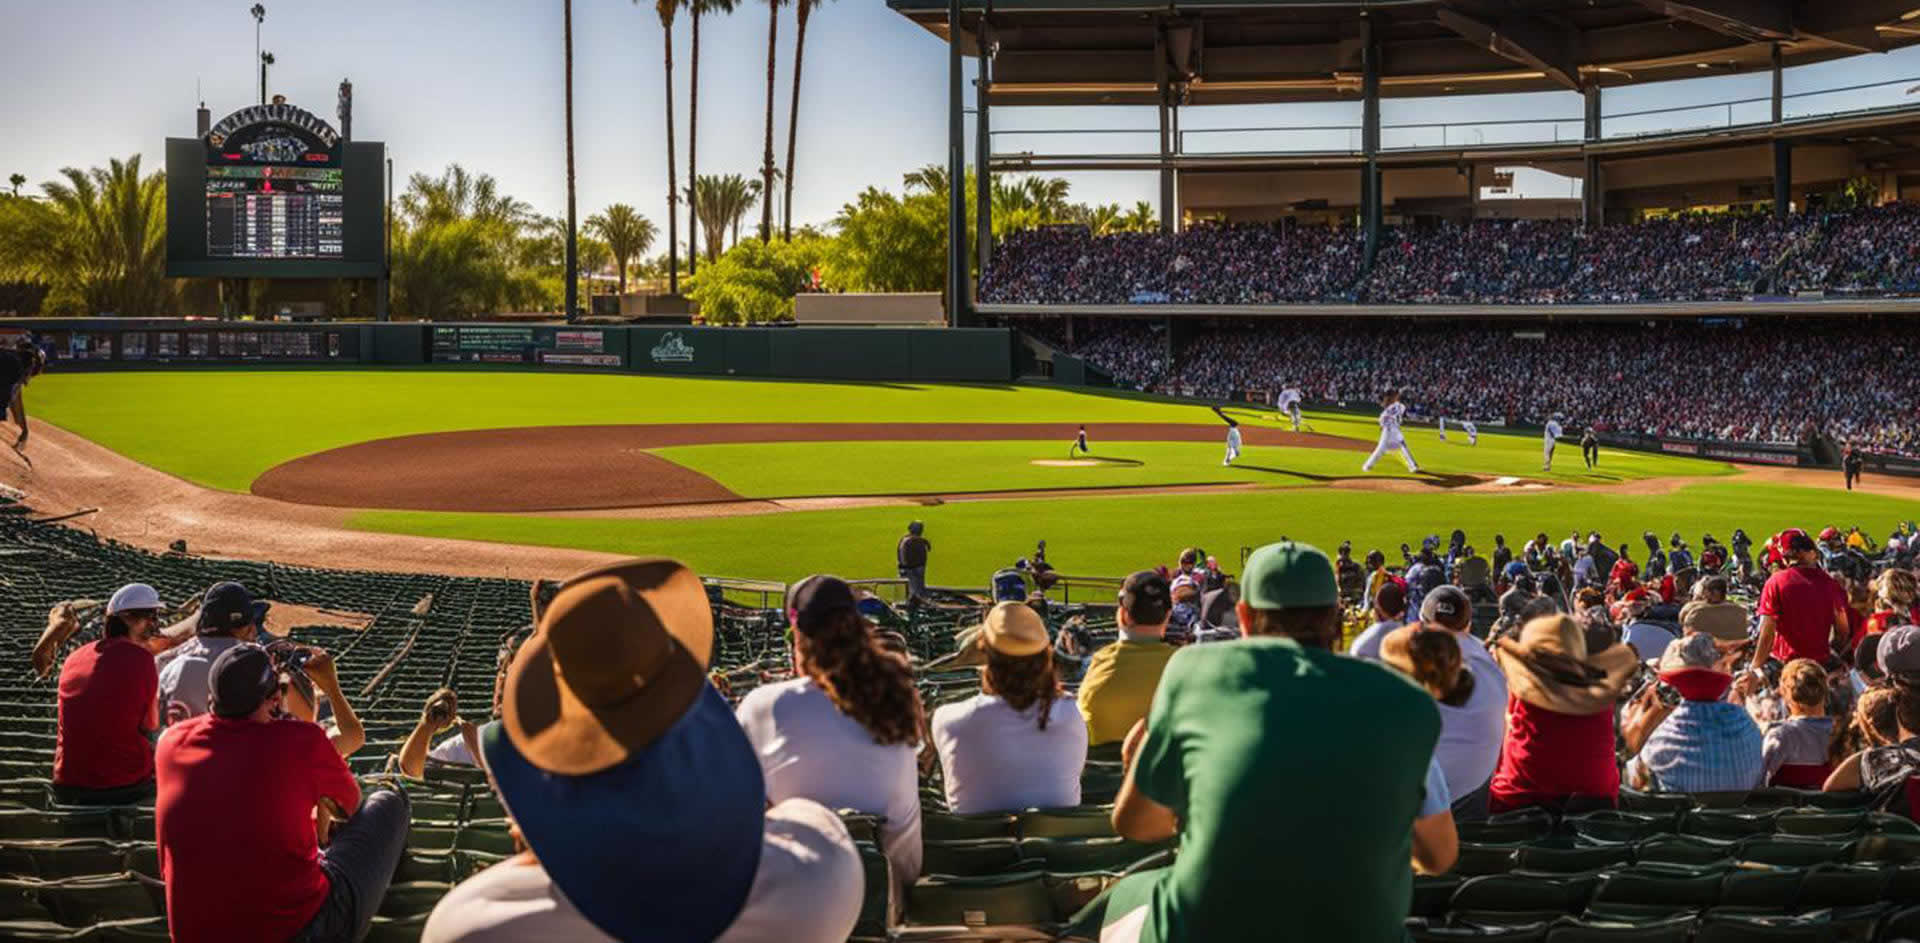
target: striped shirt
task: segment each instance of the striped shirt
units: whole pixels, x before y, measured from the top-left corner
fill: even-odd
[[[1761,730],[1741,706],[1725,701],[1683,701],[1656,729],[1633,762],[1648,771],[1655,791],[1694,793],[1750,790],[1761,785],[1765,771]]]

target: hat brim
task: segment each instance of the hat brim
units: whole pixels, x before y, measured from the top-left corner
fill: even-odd
[[[509,671],[502,694],[502,725],[518,750],[532,763],[549,772],[582,776],[617,765],[656,740],[684,714],[707,684],[705,663],[712,646],[712,625],[705,594],[696,576],[673,560],[631,561],[593,570],[567,580],[568,584],[599,576],[628,576],[636,594],[653,607],[674,646],[657,674],[636,687],[634,695],[612,704],[590,706],[560,681],[546,625],[539,627],[522,646]],[[696,601],[701,612],[690,612]]]
[[[1584,685],[1563,682],[1537,666],[1530,650],[1509,639],[1498,639],[1493,646],[1493,654],[1505,677],[1511,694],[1532,705],[1562,713],[1580,716],[1610,709],[1634,673],[1641,665],[1635,650],[1624,642],[1617,642],[1599,652],[1590,654],[1582,664],[1598,672],[1599,676]]]

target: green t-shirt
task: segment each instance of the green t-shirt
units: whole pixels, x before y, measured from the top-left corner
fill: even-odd
[[[1402,940],[1411,897],[1411,826],[1419,810],[1441,721],[1431,696],[1389,669],[1271,636],[1182,648],[1168,665],[1153,703],[1134,774],[1137,789],[1177,814],[1181,823],[1179,857],[1153,888],[1143,942],[1275,939],[1369,943]]]
[[[1077,695],[1080,709],[1088,724],[1089,744],[1096,745],[1123,740],[1136,721],[1147,716],[1164,669],[1177,649],[1160,640],[1133,641],[1123,637],[1117,642],[1095,651]]]

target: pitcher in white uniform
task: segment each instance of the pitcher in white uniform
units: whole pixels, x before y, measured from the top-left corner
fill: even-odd
[[[1219,406],[1214,406],[1213,411],[1228,424],[1228,430],[1226,438],[1226,452],[1222,462],[1223,466],[1230,466],[1240,454],[1242,443],[1242,435],[1237,421],[1226,415]]]
[[[1276,408],[1290,417],[1293,431],[1297,432],[1301,430],[1302,423],[1301,404],[1303,397],[1301,391],[1293,387],[1288,387],[1280,392],[1276,400]]]
[[[1557,415],[1549,419],[1545,427],[1543,441],[1543,472],[1550,472],[1557,439],[1562,435],[1562,428]]]
[[[1406,408],[1399,400],[1398,391],[1388,391],[1383,399],[1383,407],[1378,420],[1380,431],[1378,444],[1362,467],[1362,471],[1370,471],[1382,456],[1390,450],[1398,450],[1410,473],[1419,473],[1419,467],[1407,447],[1401,429],[1401,424]]]

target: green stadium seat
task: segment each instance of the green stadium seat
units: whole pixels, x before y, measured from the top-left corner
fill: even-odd
[[[1542,840],[1554,831],[1555,820],[1552,814],[1539,809],[1526,809],[1494,815],[1482,822],[1461,822],[1456,825],[1460,840],[1492,844],[1504,844]]]
[[[1738,840],[1751,836],[1771,833],[1778,813],[1770,811],[1731,809],[1707,809],[1703,808],[1682,815],[1678,828],[1680,834],[1724,840]]]
[[[0,939],[13,943],[39,943],[43,941],[75,941],[87,936],[87,931],[72,929],[51,920],[14,920],[0,919]]]
[[[1519,926],[1487,926],[1419,918],[1411,918],[1407,923],[1408,937],[1417,943],[1454,943],[1458,941],[1471,941],[1475,943],[1545,943],[1549,923],[1545,920]]]
[[[1836,937],[1830,913],[1822,912],[1800,915],[1751,915],[1722,911],[1708,911],[1701,916],[1695,935],[1695,943],[1831,943]]]
[[[408,851],[402,855],[392,880],[395,884],[422,881],[452,882],[455,878],[455,855],[449,852],[424,852]]]
[[[1012,838],[994,838],[954,841],[928,841],[923,844],[923,873],[963,877],[1005,873],[1029,867],[1041,867],[1037,863],[1030,865],[1023,864],[1020,844]]]
[[[0,841],[40,839],[91,838],[108,839],[114,837],[111,813],[107,810],[70,811],[66,810],[47,811],[26,809],[0,809]]]
[[[1073,808],[1030,810],[1019,814],[1016,829],[1020,838],[1071,838],[1111,837],[1115,835],[1111,823],[1111,806],[1082,806]]]
[[[462,821],[465,803],[461,797],[427,796],[410,796],[410,814],[413,821],[457,823]]]
[[[863,869],[864,885],[862,908],[851,935],[855,940],[882,940],[886,938],[892,910],[892,881],[889,861],[875,843],[863,842],[857,845]]]
[[[1608,873],[1595,889],[1592,901],[1594,907],[1603,908],[1613,904],[1634,904],[1685,907],[1710,907],[1718,902],[1720,891],[1727,869],[1718,867],[1691,867],[1644,864]]]
[[[1880,929],[1879,939],[1891,941],[1898,940],[1920,939],[1920,906],[1899,909],[1886,917]]]
[[[1755,790],[1748,794],[1743,807],[1753,809],[1810,807],[1826,810],[1864,809],[1870,804],[1871,796],[1864,792],[1829,792],[1774,786]]]
[[[1094,871],[1122,872],[1169,847],[1168,843],[1140,843],[1115,836],[1110,838],[1050,838],[1040,837],[1023,839],[1017,844],[1021,858],[1043,863],[1046,870],[1056,873],[1078,873]]]
[[[1675,817],[1673,813],[1661,812],[1632,812],[1620,810],[1606,809],[1566,816],[1561,825],[1584,844],[1625,843],[1637,842],[1656,835],[1672,833],[1675,829]]]
[[[166,943],[171,939],[166,918],[162,916],[120,921],[110,921],[97,924],[88,930],[82,931],[82,939],[87,943]]]
[[[1015,816],[1010,813],[985,813],[970,815],[959,815],[950,813],[932,812],[922,814],[922,833],[924,841],[962,841],[1016,837]]]
[[[1801,908],[1842,908],[1871,906],[1881,902],[1893,875],[1892,869],[1842,864],[1819,864],[1808,869],[1795,904]]]
[[[1751,795],[1751,791],[1729,791],[1722,792],[1688,793],[1698,809],[1715,810],[1735,810],[1743,808]]]
[[[1894,865],[1880,865],[1889,875],[1888,883],[1883,893],[1884,898],[1890,902],[1903,906],[1920,905],[1920,862]]]
[[[1470,878],[1462,882],[1448,904],[1456,912],[1551,912],[1562,915],[1584,911],[1601,880],[1599,875],[1557,875],[1505,874]]]
[[[1677,835],[1661,835],[1643,840],[1634,846],[1635,862],[1655,864],[1701,865],[1730,860],[1739,848],[1736,842]]]
[[[1806,866],[1839,860],[1848,854],[1851,843],[1841,840],[1784,835],[1759,835],[1737,843],[1734,856],[1737,860],[1777,866]]]
[[[143,807],[115,807],[112,819],[113,835],[116,839],[124,841],[155,842],[156,838],[156,823],[154,811],[150,805]]]
[[[1716,904],[1725,907],[1774,908],[1783,910],[1798,900],[1806,874],[1805,868],[1744,866],[1725,873]]]
[[[1563,847],[1550,844],[1522,844],[1517,850],[1517,867],[1522,870],[1562,874],[1585,872],[1629,863],[1634,860],[1635,846],[1620,844]]]
[[[36,777],[0,781],[0,805],[45,810],[51,803],[50,787],[47,780]]]
[[[473,822],[460,826],[456,834],[455,848],[464,851],[474,851],[500,855],[509,855],[516,851],[512,837],[508,830],[508,824],[504,819],[479,822]]]
[[[423,779],[430,783],[436,783],[460,785],[486,785],[486,774],[479,768],[462,764],[450,764],[429,760],[423,770]],[[384,764],[384,756],[374,758]],[[423,692],[421,700],[426,696]]]
[[[1624,787],[1619,792],[1620,810],[1635,812],[1677,815],[1695,808],[1695,802],[1689,795],[1679,793],[1644,792]]]
[[[411,850],[448,850],[454,847],[457,831],[454,826],[421,825],[416,823],[410,826],[406,847]]]
[[[142,919],[163,915],[161,890],[125,875],[78,878],[48,883],[40,888],[41,899],[58,922],[73,927],[87,927],[103,921]]]
[[[507,818],[507,812],[503,804],[487,785],[471,787],[467,798],[467,805],[464,815],[464,820]]]
[[[455,884],[512,856],[481,851],[461,850],[452,852],[454,871],[453,875]]]
[[[1419,918],[1441,918],[1447,913],[1453,896],[1465,879],[1455,874],[1433,875],[1414,874],[1412,900],[1409,912],[1411,916]]]
[[[1549,926],[1544,943],[1688,943],[1693,931],[1695,917],[1689,913],[1676,916],[1638,920],[1617,920],[1565,917]]]
[[[389,917],[405,917],[430,912],[440,899],[452,889],[453,884],[443,881],[414,881],[390,885],[380,905],[379,914]]]
[[[40,894],[42,884],[38,881],[10,879],[0,879],[0,921],[57,921],[44,902]]]
[[[418,943],[431,909],[426,912],[400,917],[375,916],[367,935],[361,943]]]
[[[157,846],[151,843],[133,843],[126,846],[127,860],[127,869],[133,873],[158,881],[162,879],[162,871],[159,860]]]
[[[1458,857],[1451,871],[1464,877],[1506,873],[1518,868],[1518,856],[1523,844],[1488,844],[1473,842],[1460,842],[1458,850]]]
[[[963,926],[973,928],[1005,926],[1044,926],[1054,923],[1054,905],[1043,874],[1036,870],[983,877],[922,877],[910,890],[906,910],[908,923],[925,926]]]
[[[1118,878],[1116,874],[1105,872],[1091,872],[1078,874],[1046,874],[1045,882],[1053,902],[1056,922],[1065,923],[1107,889]]]
[[[1894,834],[1865,835],[1849,845],[1848,859],[1856,862],[1896,864],[1920,860],[1920,837]]]
[[[116,874],[128,869],[127,856],[124,846],[102,839],[71,839],[63,840],[17,843],[9,847],[27,860],[29,868],[15,873],[19,876],[51,880],[106,874]]]

